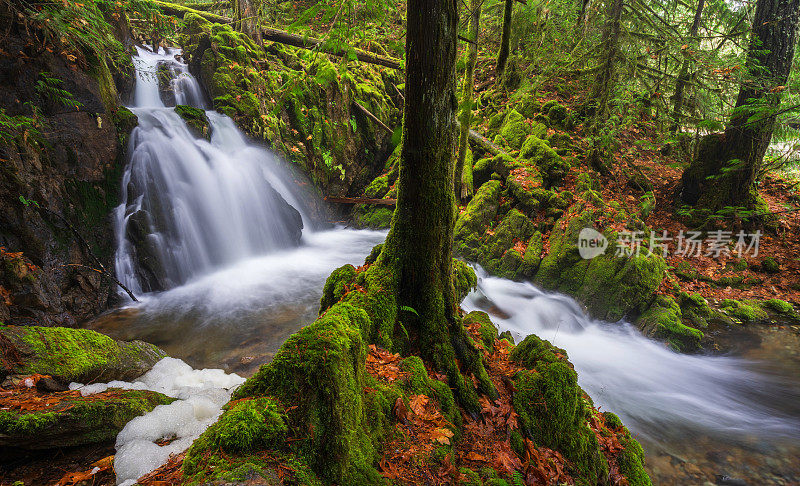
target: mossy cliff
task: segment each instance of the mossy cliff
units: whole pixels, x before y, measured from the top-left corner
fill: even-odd
[[[393,277],[380,263],[380,244],[362,267],[343,266],[332,273],[325,285],[318,319],[289,338],[271,362],[263,367],[235,392],[219,421],[205,432],[190,448],[183,463],[184,482],[199,485],[216,480],[234,480],[248,474],[265,479],[276,476],[280,469],[291,472],[285,478],[292,484],[327,484],[352,485],[391,484],[378,470],[385,445],[401,436],[397,426],[414,395],[430,397],[450,425],[454,442],[460,439],[464,411],[459,406],[459,391],[429,372],[419,356],[397,358],[396,379],[388,380],[368,371],[368,353],[401,352],[409,348],[408,336],[402,323],[405,310],[398,310],[393,289]],[[517,391],[513,404],[521,419],[522,433],[538,446],[553,448],[568,458],[570,474],[582,485],[607,483],[609,465],[588,425],[591,403],[581,391],[564,352],[531,335],[511,356],[522,369],[513,377]],[[486,314],[475,312],[464,318],[463,326],[480,325],[480,349],[499,350],[497,331]],[[477,283],[474,273],[466,264],[454,262],[453,283],[462,297]],[[649,484],[636,443],[631,438],[625,450],[633,450],[626,475],[637,480],[630,484]],[[442,446],[442,453],[440,459],[454,451],[453,444]],[[502,472],[492,471],[492,475],[502,482]]]
[[[275,43],[266,43],[263,48],[245,35],[235,31],[228,25],[213,24],[194,14],[186,14],[180,40],[191,70],[198,78],[212,99],[214,108],[234,118],[240,126],[252,136],[267,143],[307,174],[325,195],[346,195],[361,190],[381,171],[383,163],[392,149],[391,137],[374,124],[355,104],[360,104],[389,126],[399,126],[399,101],[386,94],[398,92],[389,85],[397,85],[399,79],[394,71],[342,60],[336,65],[321,53],[291,48]]]
[[[132,64],[126,52],[113,63],[97,52],[69,52],[49,45],[52,34],[44,33],[42,23],[21,17],[4,5],[0,9],[0,23],[7,27],[2,49],[17,54],[0,58],[0,114],[31,123],[23,136],[8,137],[8,125],[4,125],[0,149],[0,246],[12,253],[22,252],[23,263],[30,268],[31,280],[17,280],[7,268],[0,270],[0,284],[10,295],[8,299],[0,299],[0,322],[19,324],[32,323],[73,326],[77,322],[95,316],[107,308],[112,284],[97,273],[70,263],[98,267],[96,262],[70,228],[76,228],[96,256],[109,268],[114,242],[109,216],[117,204],[128,136],[137,122],[136,116],[121,105],[119,93],[130,85]],[[60,96],[49,94],[47,85],[57,86]],[[108,39],[115,34],[108,25]],[[86,8],[101,8],[93,3]]]

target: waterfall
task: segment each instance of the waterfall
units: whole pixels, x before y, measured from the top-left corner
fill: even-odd
[[[186,64],[178,60],[180,51],[171,49],[155,53],[139,48],[135,61],[137,74],[132,111],[138,116],[139,124],[131,133],[129,149],[130,160],[123,176],[121,203],[115,211],[117,244],[116,271],[119,279],[136,293],[168,289],[247,258],[298,246],[304,225],[308,228],[312,222],[302,193],[289,172],[268,149],[251,145],[229,117],[209,110],[199,83],[188,71]],[[210,140],[198,137],[175,110],[175,103],[204,109],[209,122]]]

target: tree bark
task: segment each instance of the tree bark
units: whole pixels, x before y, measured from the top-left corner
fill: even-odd
[[[511,24],[514,4],[515,0],[505,0],[501,39],[500,46],[496,63],[496,74],[498,81],[504,73],[510,50]]]
[[[404,118],[398,182],[398,197],[390,231],[376,264],[386,266],[392,270],[397,296],[398,309],[404,310],[402,323],[410,336],[409,345],[436,368],[446,373],[459,401],[469,412],[476,413],[480,410],[472,381],[464,377],[457,363],[478,378],[483,392],[495,396],[496,392],[483,367],[480,355],[470,341],[457,315],[458,305],[451,277],[453,233],[456,212],[453,186],[456,104],[455,68],[458,21],[457,0],[408,0],[407,26]]]
[[[474,72],[477,61],[478,47],[477,43],[478,39],[481,10],[483,0],[471,0],[469,9],[471,14],[469,28],[470,43],[467,48],[465,74],[462,88],[462,92],[458,154],[455,171],[454,184],[456,196],[462,203],[473,191],[472,185],[463,180],[464,166],[468,146],[469,128],[471,124],[472,106],[472,99],[474,86]]]
[[[687,44],[687,48],[682,51],[684,57],[676,83],[675,87],[673,109],[671,116],[670,132],[676,134],[680,129],[681,122],[685,88],[691,78],[690,71],[694,63],[692,49],[699,47],[697,39],[701,18],[705,3],[705,0],[699,0],[691,28],[689,34],[690,39]]]
[[[234,14],[237,21],[236,26],[237,30],[250,36],[255,41],[260,44],[262,42],[261,31],[259,24],[258,11],[252,0],[234,0]]]
[[[624,5],[624,0],[612,0],[609,10],[608,19],[602,38],[603,53],[602,66],[596,78],[590,98],[593,105],[592,109],[595,120],[594,124],[598,126],[603,124],[606,120],[610,95],[612,88],[616,60],[618,56],[618,48],[621,29],[621,17]]]
[[[757,0],[746,63],[747,74],[741,85],[735,108],[724,133],[715,135],[704,140],[698,155],[683,175],[680,197],[685,203],[698,206],[711,211],[717,211],[726,207],[743,207],[749,209],[762,205],[755,183],[766,152],[770,143],[783,91],[788,81],[797,42],[800,23],[800,0]]]

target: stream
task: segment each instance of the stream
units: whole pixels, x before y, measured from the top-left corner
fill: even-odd
[[[136,60],[138,74],[132,110],[141,120],[131,137],[131,158],[123,179],[122,204],[116,209],[117,276],[142,299],[91,322],[91,327],[119,339],[142,339],[162,347],[167,353],[223,383],[237,383],[234,373],[246,377],[270,359],[289,335],[315,319],[323,284],[332,270],[346,263],[359,264],[387,233],[327,226],[314,218],[306,202],[313,198],[269,150],[249,143],[230,118],[207,109],[202,90],[173,49],[154,54],[141,48]],[[478,267],[479,287],[463,301],[464,310],[487,310],[500,330],[510,330],[518,341],[532,332],[567,350],[582,386],[601,409],[616,412],[645,447],[654,484],[799,485],[800,481],[800,329],[765,326],[741,332],[735,352],[725,356],[679,354],[643,336],[628,323],[606,323],[590,319],[575,301],[565,296],[541,291],[531,285],[490,277]],[[198,138],[174,110],[175,102],[207,110],[211,139]],[[160,94],[158,70],[171,72],[174,101]],[[189,377],[191,372],[177,360],[171,365]],[[162,275],[148,266],[154,258],[164,270]],[[127,426],[119,437],[133,434]],[[208,409],[203,421],[215,415]]]

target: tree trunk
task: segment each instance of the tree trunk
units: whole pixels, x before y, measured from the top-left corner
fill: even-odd
[[[606,121],[609,99],[612,87],[616,60],[618,56],[618,48],[621,29],[621,17],[624,5],[624,0],[612,0],[610,5],[608,21],[605,28],[602,39],[603,53],[602,66],[597,76],[590,99],[593,104],[592,110],[595,118],[595,125],[600,126]]]
[[[234,14],[236,21],[236,28],[240,31],[250,36],[256,42],[261,43],[261,31],[258,20],[258,11],[252,0],[234,0]]]
[[[500,46],[496,63],[496,74],[498,81],[502,76],[505,69],[509,54],[510,47],[511,25],[513,10],[515,0],[505,0],[501,39]]]
[[[469,9],[471,14],[469,35],[471,43],[469,43],[467,49],[465,73],[462,89],[462,93],[458,155],[455,172],[454,185],[457,198],[463,202],[473,191],[471,184],[463,180],[464,166],[468,146],[469,130],[472,112],[472,98],[474,86],[474,72],[477,61],[478,47],[477,47],[482,0],[471,0]]]
[[[718,134],[704,140],[698,155],[682,176],[681,199],[686,203],[698,206],[713,212],[728,207],[741,207],[752,209],[763,205],[758,195],[755,184],[758,173],[771,140],[782,92],[787,84],[798,39],[798,27],[800,23],[800,0],[758,0],[756,7],[746,62],[747,74],[742,84],[732,116],[723,135]]]
[[[580,0],[581,6],[577,22],[576,31],[576,43],[581,36],[585,35],[588,24],[588,20],[590,9],[591,4],[591,0]]]
[[[391,229],[376,264],[386,266],[392,270],[397,296],[397,306],[402,312],[402,324],[409,334],[409,346],[440,370],[445,371],[458,399],[467,410],[474,413],[479,410],[476,392],[471,380],[463,376],[456,363],[479,378],[483,393],[496,394],[476,349],[469,339],[457,315],[458,305],[451,277],[453,232],[456,212],[453,188],[456,102],[455,69],[458,15],[457,0],[408,0],[404,117],[396,209],[393,217]]]
[[[671,116],[670,132],[676,134],[680,129],[685,88],[691,78],[690,71],[694,63],[693,57],[695,53],[689,52],[694,48],[699,48],[697,40],[700,22],[705,3],[705,0],[699,0],[693,21],[690,29],[688,47],[682,51],[684,58],[675,85],[673,110]]]

